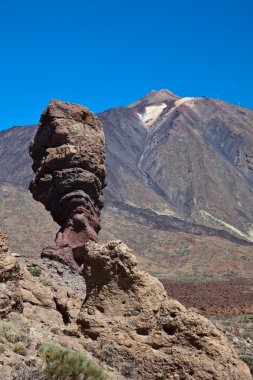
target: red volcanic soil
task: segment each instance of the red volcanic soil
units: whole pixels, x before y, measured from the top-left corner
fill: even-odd
[[[209,282],[188,282],[161,280],[169,296],[175,298],[188,308],[196,308],[201,314],[210,316],[211,315],[237,315],[247,313],[253,313],[253,290],[249,283],[243,279],[238,279],[236,280]]]

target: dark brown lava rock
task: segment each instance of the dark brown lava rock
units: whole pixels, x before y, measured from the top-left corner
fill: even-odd
[[[77,271],[81,264],[80,249],[88,240],[97,241],[100,228],[100,211],[103,206],[102,190],[105,186],[104,145],[104,135],[101,123],[96,116],[85,107],[67,102],[52,100],[41,116],[37,132],[33,141],[30,146],[30,154],[33,160],[33,170],[36,175],[29,188],[35,200],[40,201],[51,214],[53,218],[61,227],[56,236],[55,244],[43,250],[42,255],[65,262]]]

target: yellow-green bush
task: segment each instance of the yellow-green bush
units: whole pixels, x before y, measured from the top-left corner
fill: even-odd
[[[18,342],[14,344],[13,350],[14,352],[24,356],[28,355],[27,354],[26,346],[27,348],[27,346],[25,342]]]
[[[253,356],[246,355],[242,355],[241,358],[248,366],[252,375],[253,375]]]
[[[39,277],[40,277],[40,276],[42,272],[40,268],[36,266],[27,266],[28,271],[30,272],[32,276]]]
[[[13,343],[18,342],[16,341],[21,340],[22,335],[22,331],[17,327],[10,322],[6,321],[0,321],[0,342],[4,340],[5,339],[10,342]]]
[[[45,368],[45,372],[48,379],[53,380],[107,380],[101,368],[82,354],[80,354],[72,350],[53,345],[54,344],[45,344],[40,347],[39,351],[43,360]]]

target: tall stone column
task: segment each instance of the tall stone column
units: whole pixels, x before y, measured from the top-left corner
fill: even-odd
[[[35,178],[31,183],[29,187],[34,199],[41,202],[51,214],[55,222],[59,224],[60,228],[56,236],[55,243],[43,249],[42,256],[53,258],[66,263],[79,272],[82,262],[82,248],[88,240],[98,242],[98,233],[100,229],[100,211],[103,206],[102,190],[105,186],[104,145],[104,135],[102,126],[98,118],[85,107],[67,102],[52,100],[41,116],[36,136],[30,146],[30,154],[33,160],[32,168],[35,173]]]

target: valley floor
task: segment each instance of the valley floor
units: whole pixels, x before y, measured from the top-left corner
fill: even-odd
[[[165,286],[166,290],[170,297],[175,298],[188,308],[196,308],[200,314],[208,317],[216,326],[226,334],[228,338],[236,348],[240,356],[249,366],[253,374],[253,287],[252,281],[241,279],[236,280],[208,282],[178,281],[161,280]]]

